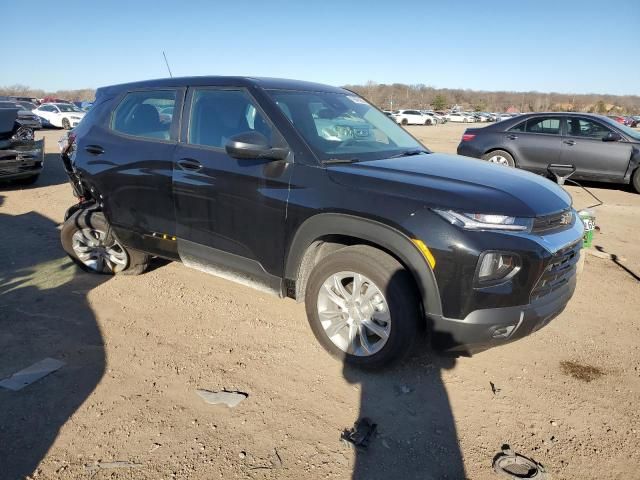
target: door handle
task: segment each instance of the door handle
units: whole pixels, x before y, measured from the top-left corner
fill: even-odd
[[[194,159],[188,158],[184,158],[182,159],[181,159],[177,162],[180,167],[185,170],[193,171],[197,171],[201,169],[202,168],[202,164],[198,161]]]
[[[514,134],[511,134],[507,135],[507,138],[511,140],[514,140],[518,138],[518,136]]]
[[[563,143],[568,144],[566,145],[572,146],[576,144],[577,143],[573,140],[564,140]]]
[[[101,146],[97,145],[89,145],[85,147],[85,151],[94,155],[100,155],[104,153],[104,149]]]

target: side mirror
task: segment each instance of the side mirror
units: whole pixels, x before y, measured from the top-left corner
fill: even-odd
[[[601,139],[605,142],[614,142],[622,140],[622,136],[619,134],[614,132],[610,132],[605,136]]]
[[[270,146],[267,138],[262,133],[251,131],[238,134],[230,138],[225,145],[225,149],[228,155],[234,158],[241,159],[260,159],[281,160],[286,158],[289,153],[288,148],[275,148]]]

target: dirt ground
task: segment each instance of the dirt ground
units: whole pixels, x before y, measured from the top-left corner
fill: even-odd
[[[320,349],[306,323],[303,305],[277,298],[175,264],[157,261],[144,276],[111,278],[83,273],[73,266],[60,247],[58,227],[66,209],[74,200],[55,149],[61,131],[44,131],[48,154],[44,173],[34,187],[0,187],[0,379],[49,356],[66,362],[60,370],[17,392],[0,388],[0,478],[187,479],[237,478],[274,479],[330,478],[341,479],[493,479],[492,460],[503,444],[544,464],[554,479],[640,479],[640,241],[640,196],[621,186],[589,185],[605,204],[596,209],[600,231],[594,243],[613,256],[602,258],[588,254],[575,296],[564,313],[532,337],[467,358],[434,357],[425,349],[394,369],[378,373],[364,373],[347,368]],[[434,127],[409,128],[434,151],[453,153],[465,127],[451,124]],[[355,451],[340,441],[340,434],[364,414],[379,426],[367,451]],[[249,397],[234,409],[206,404],[196,393],[196,389],[243,391]],[[591,199],[576,187],[569,187],[577,207],[587,206]]]

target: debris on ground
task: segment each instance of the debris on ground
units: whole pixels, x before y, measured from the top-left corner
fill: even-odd
[[[122,461],[100,462],[100,461],[92,465],[86,465],[85,468],[89,471],[97,471],[103,469],[131,468],[135,468],[141,466],[142,464],[132,462],[128,461]]]
[[[0,381],[0,387],[2,387],[13,391],[17,391],[31,384],[57,370],[63,366],[66,363],[52,358],[46,358],[28,367],[13,374],[12,376]]]
[[[502,389],[497,388],[494,383],[490,381],[490,385],[492,392],[494,395],[498,393]]]
[[[352,444],[361,449],[366,449],[375,433],[377,428],[377,424],[372,423],[370,419],[364,417],[356,421],[352,429],[343,431],[341,436],[341,440]]]
[[[550,479],[542,464],[514,452],[508,444],[502,445],[502,451],[495,456],[493,462],[493,467],[494,471],[504,477],[516,479],[525,479],[548,480]]]
[[[235,391],[221,391],[217,392],[199,389],[198,388],[197,393],[206,403],[213,404],[225,404],[231,408],[236,407],[241,402],[248,397],[247,393]]]
[[[559,363],[563,373],[577,379],[588,383],[605,374],[602,370],[596,367],[588,365],[584,365],[573,361],[563,361]]]

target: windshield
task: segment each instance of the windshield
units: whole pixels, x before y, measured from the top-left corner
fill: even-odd
[[[61,112],[78,112],[83,113],[83,111],[79,108],[74,105],[68,104],[56,104],[56,105]]]
[[[386,115],[373,107],[355,94],[299,91],[271,90],[270,95],[320,160],[338,159],[361,160],[372,160],[385,158],[407,151],[426,151],[425,147],[414,139]]]
[[[609,117],[602,117],[603,121],[611,125],[636,141],[640,141],[640,131],[634,129],[617,122]]]

